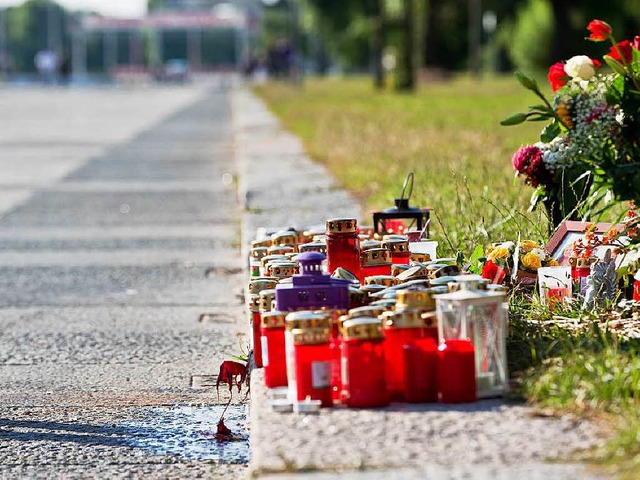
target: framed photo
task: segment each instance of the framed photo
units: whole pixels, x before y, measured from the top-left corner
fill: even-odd
[[[565,266],[569,265],[569,259],[572,253],[573,243],[578,239],[583,238],[585,229],[589,223],[577,221],[563,221],[557,228],[545,248],[548,253],[561,265]],[[602,238],[607,231],[612,227],[613,223],[606,223],[602,222],[595,225],[595,233],[598,238]],[[608,249],[613,247],[605,245],[596,248],[594,255],[602,259]],[[623,229],[622,224],[618,228]]]

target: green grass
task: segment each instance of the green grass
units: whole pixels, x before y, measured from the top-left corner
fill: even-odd
[[[388,207],[399,193],[406,174],[412,170],[417,177],[411,204],[418,206],[433,206],[437,210],[432,230],[445,255],[461,251],[469,256],[476,245],[516,238],[518,232],[525,238],[542,241],[548,238],[548,222],[543,212],[527,213],[531,188],[514,179],[510,158],[519,146],[537,141],[541,123],[531,123],[516,127],[501,127],[498,122],[512,113],[524,110],[536,100],[511,77],[477,80],[466,78],[425,85],[414,95],[374,92],[369,79],[308,80],[302,90],[283,84],[269,84],[255,88],[287,127],[302,138],[311,157],[325,165],[340,183],[353,193],[366,208]],[[538,407],[604,419],[615,433],[605,447],[588,453],[591,460],[610,467],[623,478],[640,478],[640,357],[638,345],[617,342],[611,335],[595,328],[575,334],[553,325],[532,325],[527,318],[551,320],[553,314],[528,295],[514,294],[511,300],[509,347],[510,368],[519,382],[517,394]],[[568,309],[561,315],[577,317],[585,313]]]
[[[269,84],[256,89],[289,129],[302,138],[312,158],[327,165],[332,174],[368,208],[378,208],[392,205],[394,197],[399,196],[403,180],[409,171],[416,173],[412,205],[435,207],[437,216],[432,223],[434,235],[447,255],[460,250],[471,252],[476,244],[515,238],[520,231],[524,238],[542,239],[548,235],[548,222],[541,212],[529,214],[527,210],[532,189],[515,180],[511,162],[512,153],[521,145],[537,141],[541,124],[528,124],[517,127],[500,127],[499,121],[512,113],[522,110],[535,99],[511,77],[478,81],[462,78],[451,82],[429,84],[414,95],[375,92],[368,79],[333,80],[329,81],[308,80],[303,89],[296,90],[285,84]]]

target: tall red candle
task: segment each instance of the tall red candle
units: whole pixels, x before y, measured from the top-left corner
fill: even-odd
[[[425,337],[424,323],[421,317],[421,312],[417,310],[402,310],[400,311],[387,311],[382,314],[384,335],[385,367],[387,386],[389,392],[392,400],[402,400],[404,395],[406,379],[403,349],[405,345],[416,339]]]
[[[284,337],[286,312],[273,311],[262,313],[261,324],[261,333],[262,361],[264,369],[265,384],[267,388],[271,388],[287,386],[287,378],[285,348],[285,339]]]
[[[384,339],[380,319],[368,317],[361,317],[353,319],[346,320],[343,325],[342,366],[342,384],[344,401],[349,407],[362,408],[371,408],[384,406],[389,404],[389,397],[385,377],[385,370]]]
[[[330,329],[309,329],[296,331],[293,335],[296,389],[297,401],[303,401],[308,397],[313,400],[320,400],[323,407],[332,407],[331,380],[331,360],[329,347],[330,339]]]
[[[409,244],[408,240],[404,240],[396,238],[392,238],[387,240],[383,240],[382,245],[383,248],[387,248],[391,253],[391,259],[393,264],[410,264],[411,256],[409,249]]]
[[[361,269],[360,280],[361,284],[365,284],[365,278],[370,276],[387,275],[391,275],[391,254],[387,248],[373,248],[361,252]]]
[[[263,366],[262,361],[262,354],[260,332],[261,318],[259,308],[259,302],[260,296],[257,294],[250,294],[250,303],[249,307],[250,313],[250,321],[252,333],[252,337],[254,360],[255,366],[260,369]]]
[[[475,354],[473,345],[470,340],[454,339],[447,339],[438,348],[438,394],[439,400],[443,403],[469,403],[476,401],[476,387]]]
[[[339,266],[349,271],[357,277],[360,277],[360,254],[359,239],[357,231],[357,223],[356,219],[348,218],[327,220],[326,225],[326,229],[327,237],[326,241],[327,247],[327,260],[329,273],[333,273]]]
[[[438,398],[437,377],[437,369],[438,351],[436,343],[432,338],[425,338],[411,341],[404,348],[405,377],[406,377],[404,396],[405,401],[411,403],[423,403],[436,402]]]

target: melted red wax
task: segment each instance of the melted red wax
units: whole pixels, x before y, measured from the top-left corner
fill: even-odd
[[[233,436],[232,431],[224,424],[224,420],[221,418],[217,425],[217,430],[215,436],[217,440],[224,441],[230,441]]]

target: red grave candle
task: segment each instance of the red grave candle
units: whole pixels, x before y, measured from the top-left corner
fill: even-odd
[[[640,278],[634,281],[634,287],[633,300],[638,301],[640,301]]]
[[[271,388],[287,386],[287,377],[285,347],[285,336],[284,338],[286,312],[273,311],[262,313],[261,326],[261,338],[262,360],[264,370],[265,384],[267,388]]]
[[[333,403],[340,403],[342,395],[341,372],[341,361],[342,339],[340,324],[342,320],[346,319],[346,311],[340,310],[327,310],[320,312],[328,313],[331,319],[331,334],[329,347],[331,360],[331,385],[332,399]]]
[[[385,368],[387,384],[387,388],[391,396],[391,400],[402,400],[404,394],[406,381],[403,349],[405,345],[416,339],[424,338],[425,334],[424,324],[419,310],[402,310],[400,311],[387,311],[382,314],[383,322],[383,330],[385,338],[384,346],[385,356]]]
[[[330,339],[330,329],[309,329],[295,331],[293,335],[296,389],[296,397],[298,401],[303,401],[308,397],[313,400],[320,400],[323,407],[332,407],[331,378],[331,360],[329,347]]]
[[[411,403],[423,403],[436,402],[438,398],[437,379],[437,369],[438,351],[436,343],[432,338],[425,338],[411,341],[404,348],[405,378],[406,378],[404,394],[405,401]]]
[[[391,253],[392,264],[402,264],[409,265],[411,260],[411,254],[409,250],[409,244],[408,240],[405,240],[396,238],[392,238],[387,240],[383,240],[382,245],[383,248],[387,248]]]
[[[391,258],[391,254],[387,248],[374,248],[361,252],[361,272],[359,277],[361,284],[365,284],[365,278],[370,276],[391,275],[391,267],[392,263]]]
[[[359,239],[357,231],[357,223],[356,219],[347,219],[335,219],[327,220],[326,224],[327,240],[326,238],[327,252],[327,260],[329,273],[333,273],[339,266],[347,270],[357,277],[360,277],[360,254]]]
[[[454,339],[448,339],[438,347],[438,374],[437,378],[438,386],[438,394],[439,400],[443,403],[468,403],[476,401],[476,387],[475,354],[473,345],[470,340]]]
[[[344,401],[349,407],[360,408],[371,408],[384,406],[389,404],[389,397],[385,377],[385,368],[384,339],[380,319],[369,317],[362,317],[348,320],[343,323],[342,368],[342,384]]]
[[[250,294],[250,321],[252,332],[252,338],[255,367],[260,368],[263,366],[262,361],[262,354],[260,334],[261,317],[259,309],[259,302],[260,296],[257,294]]]

